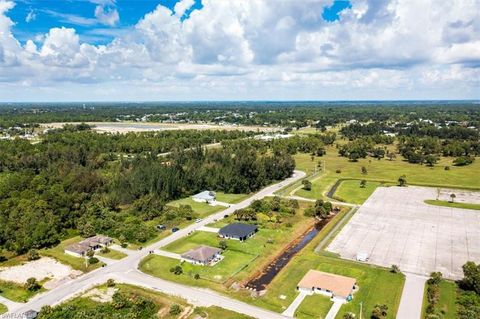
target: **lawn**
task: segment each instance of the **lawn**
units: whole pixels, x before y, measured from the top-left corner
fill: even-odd
[[[213,318],[232,319],[253,319],[252,317],[242,314],[241,314],[215,306],[212,306],[207,308],[203,307],[197,307],[194,311],[194,313],[188,318],[190,319],[194,319],[198,318],[197,315],[201,316],[203,318],[210,318],[215,319]]]
[[[102,266],[104,264],[101,262],[91,265],[86,265],[85,258],[76,257],[69,255],[64,252],[65,247],[71,244],[76,243],[82,240],[82,238],[78,236],[72,238],[65,240],[55,247],[49,249],[45,249],[39,250],[39,253],[44,256],[48,256],[56,259],[62,263],[70,266],[74,269],[86,272],[96,269]]]
[[[443,314],[442,319],[456,319],[456,305],[457,287],[455,283],[451,281],[444,280],[439,284],[440,290],[440,294],[438,303],[436,309]],[[426,298],[427,284],[425,284],[424,296],[422,312],[422,318],[425,318],[426,316],[427,299]]]
[[[310,154],[300,153],[295,155],[296,165],[297,169],[304,170],[309,174],[313,173],[318,162],[321,162],[325,170],[325,174],[313,182],[312,190],[308,191],[301,189],[296,192],[296,195],[313,199],[324,198],[329,189],[333,186],[338,179],[362,179],[379,182],[397,183],[398,177],[402,175],[406,175],[407,182],[413,185],[453,188],[480,189],[480,181],[477,177],[480,170],[480,161],[476,161],[471,165],[460,167],[452,166],[452,158],[441,158],[438,163],[433,167],[429,167],[425,165],[411,164],[405,161],[399,155],[395,160],[391,161],[387,159],[378,160],[371,158],[361,159],[356,162],[352,162],[344,157],[340,157],[334,147],[327,147],[327,154],[321,157],[314,157],[313,162]],[[367,174],[362,174],[362,165],[367,169]],[[449,170],[444,169],[445,166],[450,166]],[[338,169],[341,173],[336,173]]]
[[[376,188],[385,184],[378,182],[367,181],[365,188],[360,187],[360,180],[343,180],[335,192],[333,198],[344,202],[356,204],[363,204],[368,197],[374,192]]]
[[[233,204],[240,202],[244,200],[250,196],[250,194],[227,194],[223,192],[216,192],[216,199],[219,201],[228,203]]]
[[[43,288],[37,291],[30,291],[24,288],[24,286],[20,284],[14,282],[0,281],[0,295],[6,298],[16,302],[26,302],[35,295],[40,292],[45,291]]]
[[[1,304],[0,305],[0,314],[6,313],[8,310],[8,309],[5,305]]]
[[[302,319],[315,319],[319,318],[318,314],[322,313],[326,315],[333,304],[329,297],[317,294],[306,297],[300,305],[295,312],[295,318]]]
[[[103,253],[99,252],[95,254],[99,255],[99,256],[111,259],[119,260],[127,256],[126,254],[117,250],[111,249],[110,248],[108,253]]]
[[[425,200],[424,202],[427,204],[431,205],[447,207],[456,208],[467,209],[476,210],[480,210],[480,204],[465,203],[455,202],[436,200]]]
[[[190,205],[195,213],[197,213],[200,218],[203,218],[207,216],[225,209],[225,207],[219,205],[217,206],[213,206],[209,205],[206,203],[202,203],[194,201],[191,197],[188,197],[170,202],[166,205],[174,206],[172,207],[178,207],[181,205]]]

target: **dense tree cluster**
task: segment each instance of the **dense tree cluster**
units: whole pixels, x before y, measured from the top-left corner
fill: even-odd
[[[235,193],[246,193],[254,191],[276,180],[284,179],[292,174],[295,164],[291,156],[282,152],[261,154],[246,140],[239,140],[219,148],[206,150],[200,147],[185,151],[175,151],[167,157],[158,157],[154,153],[177,149],[179,145],[192,146],[181,141],[189,138],[201,142],[224,138],[244,137],[241,133],[198,132],[199,138],[190,132],[168,132],[155,139],[154,134],[139,134],[124,136],[99,134],[87,131],[66,131],[47,135],[42,142],[35,144],[22,140],[0,141],[0,232],[0,247],[21,253],[33,248],[40,248],[57,244],[67,233],[69,229],[77,230],[83,236],[101,233],[116,237],[123,241],[133,241],[142,242],[153,236],[155,229],[147,226],[142,221],[158,217],[165,221],[180,218],[190,219],[196,217],[188,207],[173,208],[163,206],[168,201],[189,195],[205,189]],[[117,156],[116,152],[128,150],[138,153],[130,157]],[[144,147],[131,149],[123,145],[135,146],[136,142]]]
[[[464,278],[460,281],[459,285],[461,289],[458,294],[457,298],[458,310],[457,314],[459,319],[463,319],[480,318],[480,264],[476,264],[470,261],[463,265]]]

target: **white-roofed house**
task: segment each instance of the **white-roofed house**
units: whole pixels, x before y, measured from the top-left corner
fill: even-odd
[[[197,202],[207,203],[210,204],[216,201],[216,196],[215,192],[211,191],[204,191],[202,192],[192,196],[192,199]]]

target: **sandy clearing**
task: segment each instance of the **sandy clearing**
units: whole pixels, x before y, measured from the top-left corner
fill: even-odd
[[[0,279],[6,281],[10,281],[22,284],[26,282],[28,278],[34,277],[39,281],[49,278],[55,281],[59,281],[65,278],[73,278],[81,274],[81,272],[73,269],[69,266],[62,264],[54,259],[48,257],[44,257],[34,261],[27,262],[21,265],[9,267],[0,268]]]
[[[139,132],[155,131],[176,130],[235,130],[248,131],[271,132],[282,130],[284,128],[276,127],[250,126],[226,124],[228,125],[208,124],[178,123],[164,123],[142,122],[87,122],[86,124],[93,126],[95,131],[105,133],[116,133]],[[51,128],[60,128],[67,124],[80,124],[78,123],[57,122],[59,123],[47,123],[41,124],[42,129]]]
[[[113,300],[113,296],[118,289],[110,287],[105,290],[101,290],[97,288],[91,290],[82,296],[88,298],[89,298],[93,301],[101,303],[107,303],[112,301]]]

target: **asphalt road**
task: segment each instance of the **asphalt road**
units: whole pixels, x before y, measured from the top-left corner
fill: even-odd
[[[153,277],[138,271],[138,265],[141,260],[148,255],[149,251],[161,248],[218,219],[222,219],[224,215],[229,215],[238,209],[248,207],[253,201],[270,195],[282,188],[303,178],[306,174],[301,171],[295,171],[292,177],[288,178],[281,182],[266,187],[245,200],[226,209],[178,231],[140,251],[134,251],[121,260],[114,261],[105,266],[63,284],[51,290],[36,296],[27,303],[23,304],[13,304],[7,313],[0,318],[17,318],[21,314],[30,309],[38,310],[45,305],[56,305],[97,285],[104,283],[108,278],[113,278],[119,282],[123,282],[141,286],[184,298],[195,305],[206,306],[214,305],[258,318],[289,318],[282,315],[229,298],[207,289],[199,289],[167,281]]]

